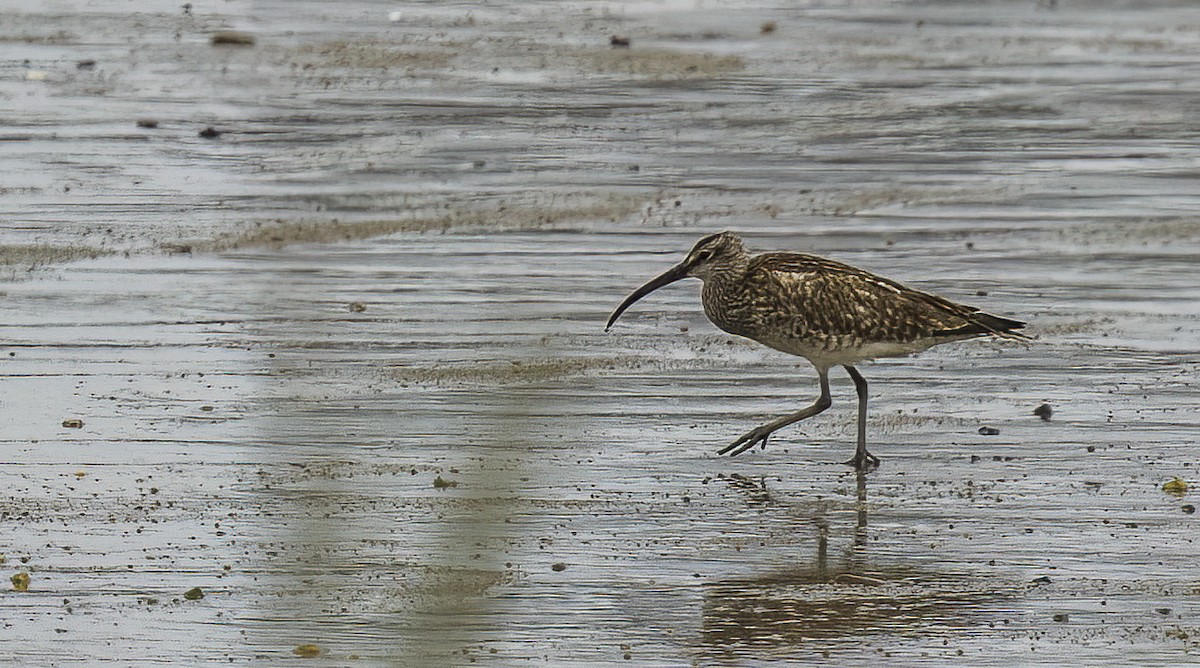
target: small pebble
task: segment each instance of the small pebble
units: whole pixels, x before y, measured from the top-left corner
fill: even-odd
[[[207,139],[214,139],[220,137],[222,133],[214,128],[209,126],[199,132],[198,135],[199,137]]]
[[[1052,418],[1053,410],[1049,403],[1043,403],[1033,410],[1033,414],[1044,421],[1048,421]]]
[[[62,427],[67,428],[73,428],[75,429],[82,428],[84,423],[81,419],[71,418],[72,419],[67,419],[62,422]]]
[[[198,587],[194,587],[183,594],[184,598],[188,600],[198,600],[204,598],[205,595],[202,590]]]
[[[988,426],[984,426],[979,428],[978,432],[980,435],[991,436],[1000,434],[1000,429]]]
[[[614,35],[610,37],[610,45],[615,48],[628,48],[631,44],[630,38]]]
[[[1194,505],[1190,504],[1186,504],[1181,507],[1182,512],[1186,514],[1194,514],[1196,510]]]
[[[551,566],[552,570],[556,572],[560,572],[566,570],[567,566],[565,563],[559,562]]]

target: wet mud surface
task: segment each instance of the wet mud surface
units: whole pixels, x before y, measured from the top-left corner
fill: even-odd
[[[727,7],[704,3],[192,3],[142,3],[137,9],[0,2],[0,570],[0,663],[25,666],[120,664],[507,665],[1163,665],[1195,662],[1200,640],[1194,493],[1165,482],[1197,482],[1200,204],[1196,82],[1200,31],[1189,3],[870,3]],[[1030,324],[1031,342],[965,342],[861,367],[873,391],[868,433],[882,468],[860,477],[841,464],[853,451],[854,386],[835,371],[833,409],[732,460],[713,453],[756,424],[809,403],[818,388],[807,363],[722,334],[703,319],[695,283],[656,291],[605,334],[604,319],[630,290],[679,259],[700,234],[737,229],[754,249],[814,251]]]

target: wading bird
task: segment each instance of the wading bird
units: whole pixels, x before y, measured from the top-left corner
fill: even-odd
[[[683,261],[635,290],[614,311],[606,324],[606,332],[629,306],[656,289],[690,276],[703,280],[702,301],[705,314],[719,328],[731,334],[746,337],[780,351],[805,358],[817,369],[821,394],[812,405],[756,427],[717,453],[735,456],[762,443],[764,448],[770,435],[780,428],[821,413],[831,405],[828,371],[840,364],[854,381],[858,397],[857,446],[854,457],[845,463],[861,471],[875,468],[880,461],[866,449],[867,382],[854,366],[872,358],[910,355],[942,343],[987,336],[1017,339],[1029,338],[1015,331],[1025,326],[1023,322],[988,314],[848,265],[809,254],[778,252],[750,256],[737,235],[726,231],[701,238]]]

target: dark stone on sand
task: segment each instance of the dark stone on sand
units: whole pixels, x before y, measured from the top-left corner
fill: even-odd
[[[1000,434],[1000,429],[988,426],[983,426],[978,429],[978,432],[980,435],[991,436]]]
[[[1033,414],[1044,421],[1048,421],[1051,419],[1053,412],[1051,405],[1047,403],[1043,403],[1033,410]]]

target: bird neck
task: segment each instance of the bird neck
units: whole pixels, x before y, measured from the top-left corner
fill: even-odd
[[[738,255],[723,259],[720,263],[710,267],[710,270],[701,277],[704,283],[703,291],[706,301],[715,300],[721,301],[739,293],[741,289],[748,270],[749,256],[743,252]]]
[[[748,270],[750,257],[747,253],[741,252],[737,254],[722,258],[718,264],[714,265],[704,278],[706,286],[711,282],[716,287],[722,289],[741,284]]]
[[[745,293],[745,279],[748,272],[749,259],[744,253],[715,267],[703,278],[702,302],[706,316],[718,327],[731,334],[746,335],[750,331],[745,320],[745,307],[748,303]]]

